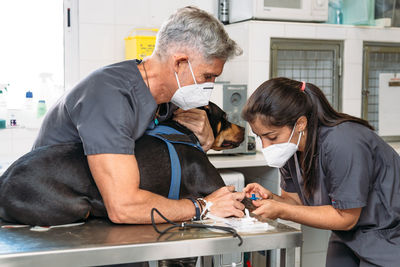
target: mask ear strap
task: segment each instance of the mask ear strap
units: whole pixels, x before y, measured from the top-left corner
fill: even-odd
[[[294,126],[288,141],[289,143],[292,138],[294,134],[295,129],[297,122],[296,122]]]
[[[181,87],[177,73],[175,71],[175,74],[177,82],[179,88],[181,88]]]
[[[301,131],[299,137],[297,144],[297,148],[299,145],[300,141],[303,134],[303,131]]]
[[[193,71],[189,60],[188,59],[188,63],[192,76],[195,83],[197,86],[197,84]]]

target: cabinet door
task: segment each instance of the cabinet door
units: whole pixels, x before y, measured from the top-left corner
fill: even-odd
[[[324,92],[328,100],[336,110],[341,110],[341,89],[342,57],[343,45],[342,41],[310,40],[285,39],[271,39],[271,69],[270,78],[281,77],[285,77],[300,81],[304,81],[315,84]]]
[[[368,120],[378,133],[379,131],[379,93],[380,89],[379,86],[380,82],[379,80],[380,74],[387,73],[400,73],[400,44],[371,43],[367,42],[364,45],[363,70],[363,79],[362,102],[362,118]],[[400,136],[386,136],[384,140],[391,141],[400,141]]]

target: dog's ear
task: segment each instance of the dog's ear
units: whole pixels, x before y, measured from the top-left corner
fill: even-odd
[[[209,112],[215,116],[216,117],[222,118],[225,113],[219,106],[214,103],[210,101],[209,100],[209,104],[208,106]]]

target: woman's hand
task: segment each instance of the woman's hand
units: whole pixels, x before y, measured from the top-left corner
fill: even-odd
[[[264,200],[259,200],[253,201],[253,204],[257,207],[253,212],[253,213],[262,217],[263,218],[276,219],[281,217],[281,214],[283,209],[282,205],[286,205],[280,202],[270,199],[266,199]]]
[[[185,111],[181,109],[177,109],[174,113],[173,119],[186,127],[194,133],[198,139],[204,151],[208,151],[212,146],[214,142],[214,136],[206,113],[204,110],[196,109],[192,109]]]
[[[221,217],[235,216],[236,217],[243,217],[244,215],[243,211],[245,207],[240,201],[245,197],[245,192],[234,192],[235,188],[234,186],[225,186],[215,191],[211,194],[206,197],[205,196],[205,200],[214,203],[210,208],[210,212],[214,215]]]
[[[258,197],[260,197],[263,199],[272,199],[273,197],[273,193],[259,184],[257,183],[250,183],[245,187],[243,191],[246,193],[246,197],[248,197],[250,198],[252,194],[254,194]]]

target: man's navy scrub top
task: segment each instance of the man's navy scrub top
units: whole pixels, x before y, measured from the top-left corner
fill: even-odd
[[[309,198],[304,194],[302,178],[297,175],[294,156],[280,169],[281,177],[281,188],[287,192],[297,193],[305,205],[311,206],[330,205],[337,209],[343,209],[362,208],[359,220],[355,227],[349,231],[333,231],[338,237],[358,255],[381,266],[388,266],[396,260],[400,263],[400,155],[386,143],[373,131],[363,125],[351,122],[345,122],[333,127],[320,127],[318,137],[317,181],[314,194]]]
[[[136,65],[141,61],[130,60],[103,67],[95,71],[69,91],[50,109],[44,120],[38,136],[34,144],[33,148],[54,144],[82,142],[84,149],[85,155],[105,153],[124,154],[134,154],[135,140],[141,137],[154,117],[157,106]],[[171,116],[170,106],[166,105],[166,117]]]

